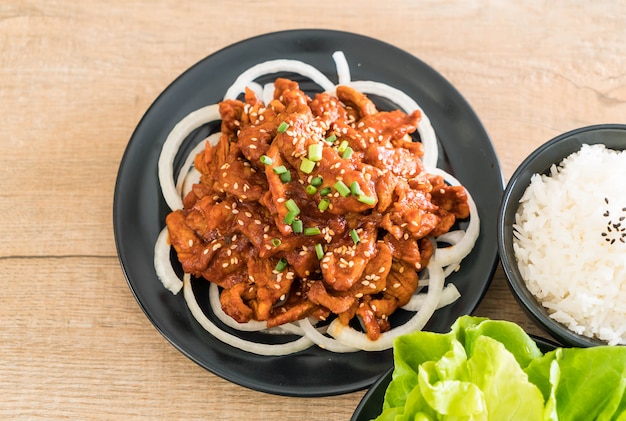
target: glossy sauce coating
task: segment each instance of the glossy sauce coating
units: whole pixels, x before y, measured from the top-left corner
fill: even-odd
[[[470,216],[464,187],[446,185],[441,177],[426,174],[421,161],[422,145],[411,138],[419,123],[420,111],[409,114],[399,111],[378,111],[373,102],[363,94],[347,86],[337,86],[336,97],[323,92],[311,98],[300,90],[297,83],[286,79],[276,79],[274,99],[268,104],[262,103],[251,90],[247,91],[244,100],[228,100],[221,103],[222,134],[216,146],[209,146],[195,158],[195,167],[203,176],[184,199],[184,209],[170,213],[166,219],[171,241],[185,272],[208,279],[223,288],[220,299],[224,311],[239,322],[262,319],[271,327],[309,317],[324,320],[334,314],[345,324],[357,316],[372,341],[391,327],[387,317],[407,302],[418,287],[418,272],[426,266],[434,250],[432,238],[448,231],[457,220]]]

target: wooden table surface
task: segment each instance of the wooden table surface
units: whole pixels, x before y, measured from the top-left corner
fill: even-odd
[[[482,119],[498,154],[506,181],[526,155],[553,136],[578,127],[600,123],[626,123],[626,3],[617,1],[531,1],[527,2],[467,1],[326,1],[306,2],[242,0],[238,2],[115,0],[106,2],[62,0],[53,1],[5,0],[0,3],[0,210],[3,234],[0,246],[0,419],[215,419],[348,420],[365,391],[324,398],[295,398],[270,395],[231,384],[190,361],[164,339],[145,316],[127,286],[116,254],[112,221],[114,183],[123,152],[136,124],[158,94],[185,69],[224,46],[261,33],[294,28],[325,28],[357,32],[394,44],[427,62],[458,88]],[[521,311],[508,289],[500,267],[476,315],[516,321],[532,333],[542,333]]]

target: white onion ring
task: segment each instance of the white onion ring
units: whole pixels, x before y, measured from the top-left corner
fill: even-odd
[[[157,276],[163,285],[175,295],[182,289],[183,283],[177,275],[172,267],[170,258],[171,246],[168,241],[169,237],[167,226],[162,229],[155,242],[154,255],[154,265]]]
[[[324,74],[314,67],[308,64],[295,60],[278,59],[264,62],[251,67],[241,74],[226,92],[224,99],[236,99],[240,94],[244,92],[246,87],[258,77],[267,74],[282,72],[292,72],[300,74],[307,77],[320,86],[323,90],[328,91],[334,90],[334,85]]]
[[[199,109],[190,113],[178,123],[175,126],[169,134],[163,145],[162,149],[158,162],[158,175],[163,196],[167,204],[171,210],[177,210],[183,208],[182,200],[176,188],[175,181],[173,175],[173,162],[177,152],[185,138],[196,129],[205,124],[215,121],[221,120],[218,104],[214,104]]]
[[[190,171],[196,171],[193,165],[196,155],[206,149],[206,145],[207,141],[213,147],[219,140],[220,135],[221,137],[221,132],[216,132],[207,137],[204,141],[198,143],[187,156],[185,161],[180,170],[178,176],[176,180],[176,190],[181,198],[184,197],[183,191],[184,191],[183,185],[186,181],[186,177],[188,176]]]
[[[355,347],[365,351],[379,351],[392,348],[394,339],[399,336],[422,329],[430,319],[435,311],[440,301],[445,280],[442,268],[436,262],[434,255],[428,266],[430,277],[428,291],[420,309],[416,312],[414,316],[405,323],[381,334],[379,338],[375,341],[368,339],[366,334],[356,330],[349,326],[344,325],[336,318],[329,326],[328,333],[343,344]]]
[[[430,120],[426,114],[412,98],[402,91],[383,83],[371,81],[352,81],[346,85],[365,93],[377,95],[388,99],[394,103],[407,113],[411,113],[416,110],[420,110],[421,116],[417,129],[424,148],[424,155],[422,158],[425,167],[436,167],[438,159],[438,146],[436,136],[431,124]]]
[[[335,339],[325,336],[314,328],[308,318],[306,318],[299,321],[299,325],[303,330],[306,336],[321,348],[332,352],[343,353],[359,351],[359,348],[346,345]]]
[[[337,51],[332,54],[332,58],[334,59],[337,71],[339,85],[347,84],[351,81],[351,77],[350,70],[346,57],[342,51]]]
[[[219,289],[216,283],[210,283],[209,290],[209,304],[215,315],[218,319],[226,325],[234,329],[242,331],[255,332],[261,331],[267,329],[267,322],[263,321],[255,321],[253,320],[246,323],[240,323],[235,320],[224,312],[221,306],[219,295]]]
[[[305,336],[301,337],[294,341],[282,344],[269,344],[252,342],[240,338],[222,330],[207,318],[198,304],[193,293],[189,274],[185,274],[183,281],[183,291],[185,300],[193,316],[204,329],[219,340],[232,346],[237,348],[254,354],[271,356],[292,354],[310,347],[313,343],[310,339]]]
[[[439,302],[437,305],[437,310],[450,304],[454,303],[461,295],[455,285],[449,282],[444,288]],[[418,311],[422,307],[426,297],[426,293],[421,293],[413,295],[408,303],[401,308],[408,311]],[[445,270],[444,273],[445,276]]]
[[[480,229],[480,220],[475,202],[467,189],[466,190],[467,197],[470,210],[470,220],[463,237],[459,242],[448,247],[435,249],[435,255],[439,264],[443,267],[455,264],[459,264],[463,258],[467,256],[472,250],[479,235]],[[460,185],[459,181],[451,175],[439,168],[425,168],[429,174],[442,176],[448,182],[453,185]]]

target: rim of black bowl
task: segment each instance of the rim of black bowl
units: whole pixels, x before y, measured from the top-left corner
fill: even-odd
[[[531,176],[536,173],[545,173],[551,165],[560,163],[564,158],[577,151],[585,144],[604,144],[608,148],[619,150],[626,150],[626,124],[599,124],[575,129],[560,135],[548,141],[537,148],[520,164],[511,177],[505,189],[498,214],[497,233],[498,251],[501,262],[508,284],[518,301],[527,313],[545,330],[564,345],[583,347],[606,345],[603,341],[577,334],[558,322],[550,318],[547,309],[541,305],[527,288],[517,266],[513,249],[513,233],[512,226],[517,208],[517,203],[529,184]]]

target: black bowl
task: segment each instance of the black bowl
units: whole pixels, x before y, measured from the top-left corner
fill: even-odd
[[[536,173],[542,174],[547,173],[552,165],[560,163],[564,158],[580,150],[583,144],[604,144],[607,148],[619,150],[626,149],[626,125],[606,124],[586,127],[574,130],[558,136],[539,147],[524,160],[514,173],[508,183],[503,196],[498,216],[498,227],[497,231],[499,256],[510,287],[517,300],[532,318],[544,329],[564,345],[583,347],[606,345],[603,341],[577,334],[562,324],[549,317],[547,309],[541,305],[528,289],[519,271],[513,248],[513,226],[520,199],[530,182],[531,176]]]

